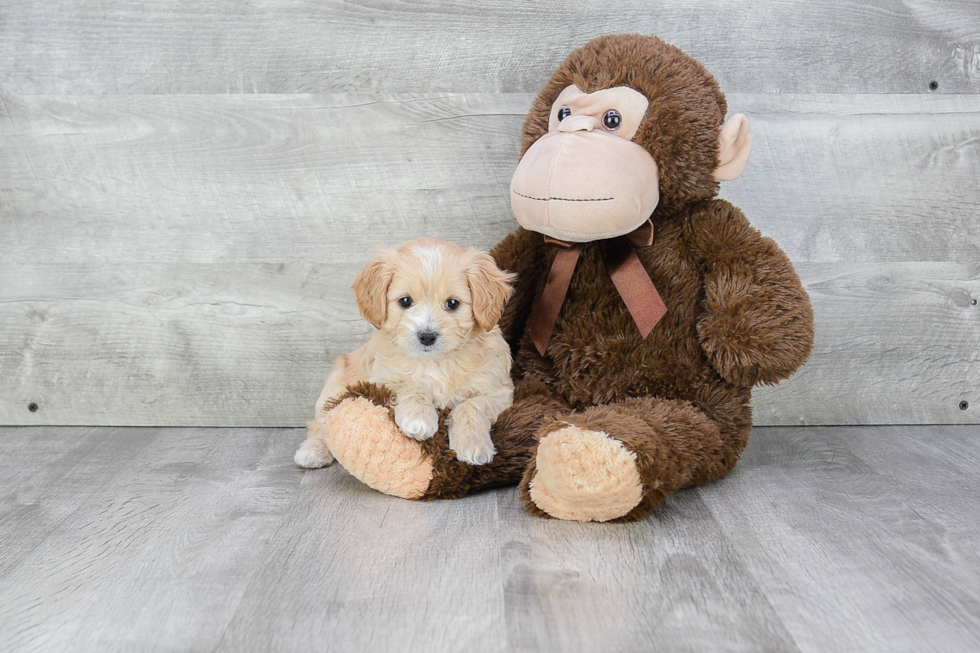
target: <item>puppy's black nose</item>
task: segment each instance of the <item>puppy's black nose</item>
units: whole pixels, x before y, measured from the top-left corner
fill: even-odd
[[[421,343],[425,346],[430,346],[434,344],[438,338],[438,334],[435,332],[430,330],[426,330],[418,334],[418,338]]]

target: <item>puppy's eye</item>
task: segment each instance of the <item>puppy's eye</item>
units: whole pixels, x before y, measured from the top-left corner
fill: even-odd
[[[459,300],[453,298],[449,298],[445,304],[445,308],[450,311],[454,311],[458,308],[460,304]]]
[[[571,111],[569,107],[563,106],[559,111],[557,115],[559,122],[571,115]]]
[[[407,309],[413,305],[413,301],[410,297],[406,296],[399,299],[398,303],[402,308]]]
[[[621,115],[617,110],[613,109],[606,112],[603,116],[603,125],[607,130],[614,131],[618,129],[621,125]]]

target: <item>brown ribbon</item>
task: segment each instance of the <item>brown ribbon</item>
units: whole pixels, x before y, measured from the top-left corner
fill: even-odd
[[[627,235],[599,241],[600,253],[608,273],[634,320],[643,338],[647,337],[654,327],[667,312],[667,308],[635,251],[634,247],[647,247],[652,245],[654,233],[652,221],[648,220],[644,225]],[[531,338],[540,354],[544,355],[584,244],[561,241],[545,236],[545,241],[559,247],[531,324]]]

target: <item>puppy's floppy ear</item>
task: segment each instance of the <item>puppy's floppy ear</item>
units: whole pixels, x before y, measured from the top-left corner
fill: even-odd
[[[395,271],[395,265],[394,261],[395,251],[389,248],[381,248],[379,255],[365,265],[352,285],[361,315],[378,330],[385,320],[387,311],[387,292]]]
[[[493,328],[499,320],[506,302],[514,292],[511,284],[516,278],[515,274],[504,272],[498,268],[493,259],[488,253],[469,248],[470,261],[466,269],[468,283],[472,298],[472,308],[475,320],[480,327],[487,331]]]

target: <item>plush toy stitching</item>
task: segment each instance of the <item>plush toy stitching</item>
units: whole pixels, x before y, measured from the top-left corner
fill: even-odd
[[[597,198],[587,199],[565,198],[554,197],[540,198],[525,195],[517,191],[512,190],[515,194],[528,199],[538,201],[549,201],[554,200],[558,201],[579,202],[611,201],[616,198]]]

